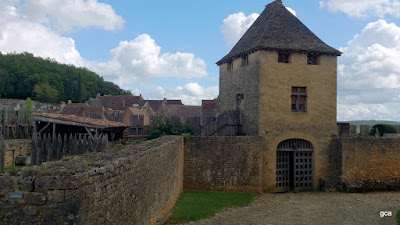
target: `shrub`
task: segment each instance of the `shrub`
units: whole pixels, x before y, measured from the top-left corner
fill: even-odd
[[[148,128],[149,130],[149,134],[146,139],[153,139],[166,135],[177,135],[188,134],[193,135],[194,133],[194,129],[191,125],[187,124],[185,124],[168,119],[164,122],[160,121],[154,123],[154,125]]]
[[[374,136],[376,133],[377,128],[381,137],[382,136],[386,133],[397,133],[397,132],[396,128],[392,125],[384,124],[378,124],[374,126],[373,126],[370,131],[369,134]]]

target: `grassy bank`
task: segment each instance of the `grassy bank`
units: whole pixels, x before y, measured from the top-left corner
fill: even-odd
[[[198,191],[184,190],[181,197],[176,204],[171,218],[167,224],[174,224],[185,223],[193,221],[196,221],[210,217],[228,208],[232,207],[243,206],[248,204],[255,200],[257,195],[250,193],[226,192],[202,191]]]

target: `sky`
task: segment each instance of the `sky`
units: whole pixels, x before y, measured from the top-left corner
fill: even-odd
[[[206,0],[198,1],[176,0],[127,1],[113,0],[0,0],[0,50],[3,54],[15,52],[29,52],[41,57],[54,59],[59,62],[87,68],[137,95],[141,94],[146,99],[182,99],[185,104],[201,104],[201,99],[212,99],[218,96],[219,69],[215,63],[226,55],[263,10],[273,0],[254,0],[250,1],[228,0]],[[338,61],[338,120],[353,120],[372,119],[400,121],[400,0],[309,0],[305,1],[283,0],[283,4],[325,43],[343,52]]]

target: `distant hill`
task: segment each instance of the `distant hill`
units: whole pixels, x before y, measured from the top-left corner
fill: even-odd
[[[120,87],[110,82],[105,81],[99,75],[84,68],[78,68],[72,65],[61,64],[53,60],[36,57],[29,53],[15,54],[10,54],[4,55],[0,53],[0,97],[12,99],[25,99],[28,97],[44,102],[55,102],[71,100],[74,102],[82,102],[94,96],[98,93],[102,95],[106,94],[113,95],[132,95],[129,91],[122,90]]]
[[[396,125],[400,125],[400,123],[395,121],[377,120],[357,120],[353,121],[339,121],[345,123],[350,123],[352,125],[358,125],[356,126],[363,125],[368,125],[373,126],[377,124],[383,124]]]

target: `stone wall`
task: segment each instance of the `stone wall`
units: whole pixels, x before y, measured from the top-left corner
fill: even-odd
[[[335,140],[334,143],[330,160],[331,162],[331,177],[340,179],[333,179],[333,186],[338,186],[343,185],[344,190],[353,191],[393,190],[400,190],[400,138],[385,138],[364,137],[360,138],[343,138]]]
[[[6,141],[5,139],[6,150],[9,149],[16,149],[14,157],[23,156],[30,156],[31,146],[31,139],[7,139]],[[12,151],[6,151],[5,163],[5,167],[11,167],[12,165]]]
[[[228,136],[223,137],[192,137],[185,145],[184,178],[184,189],[209,190],[221,190],[262,192],[262,166],[263,160],[262,156],[263,142],[262,138],[255,136]]]
[[[109,151],[74,157],[66,161],[62,161],[46,163],[39,167],[26,168],[15,176],[0,176],[0,220],[4,224],[108,224],[163,224],[169,216],[170,212],[181,193],[183,186],[183,137],[167,136],[153,141],[149,141],[139,145],[128,146],[122,149],[114,149]]]

